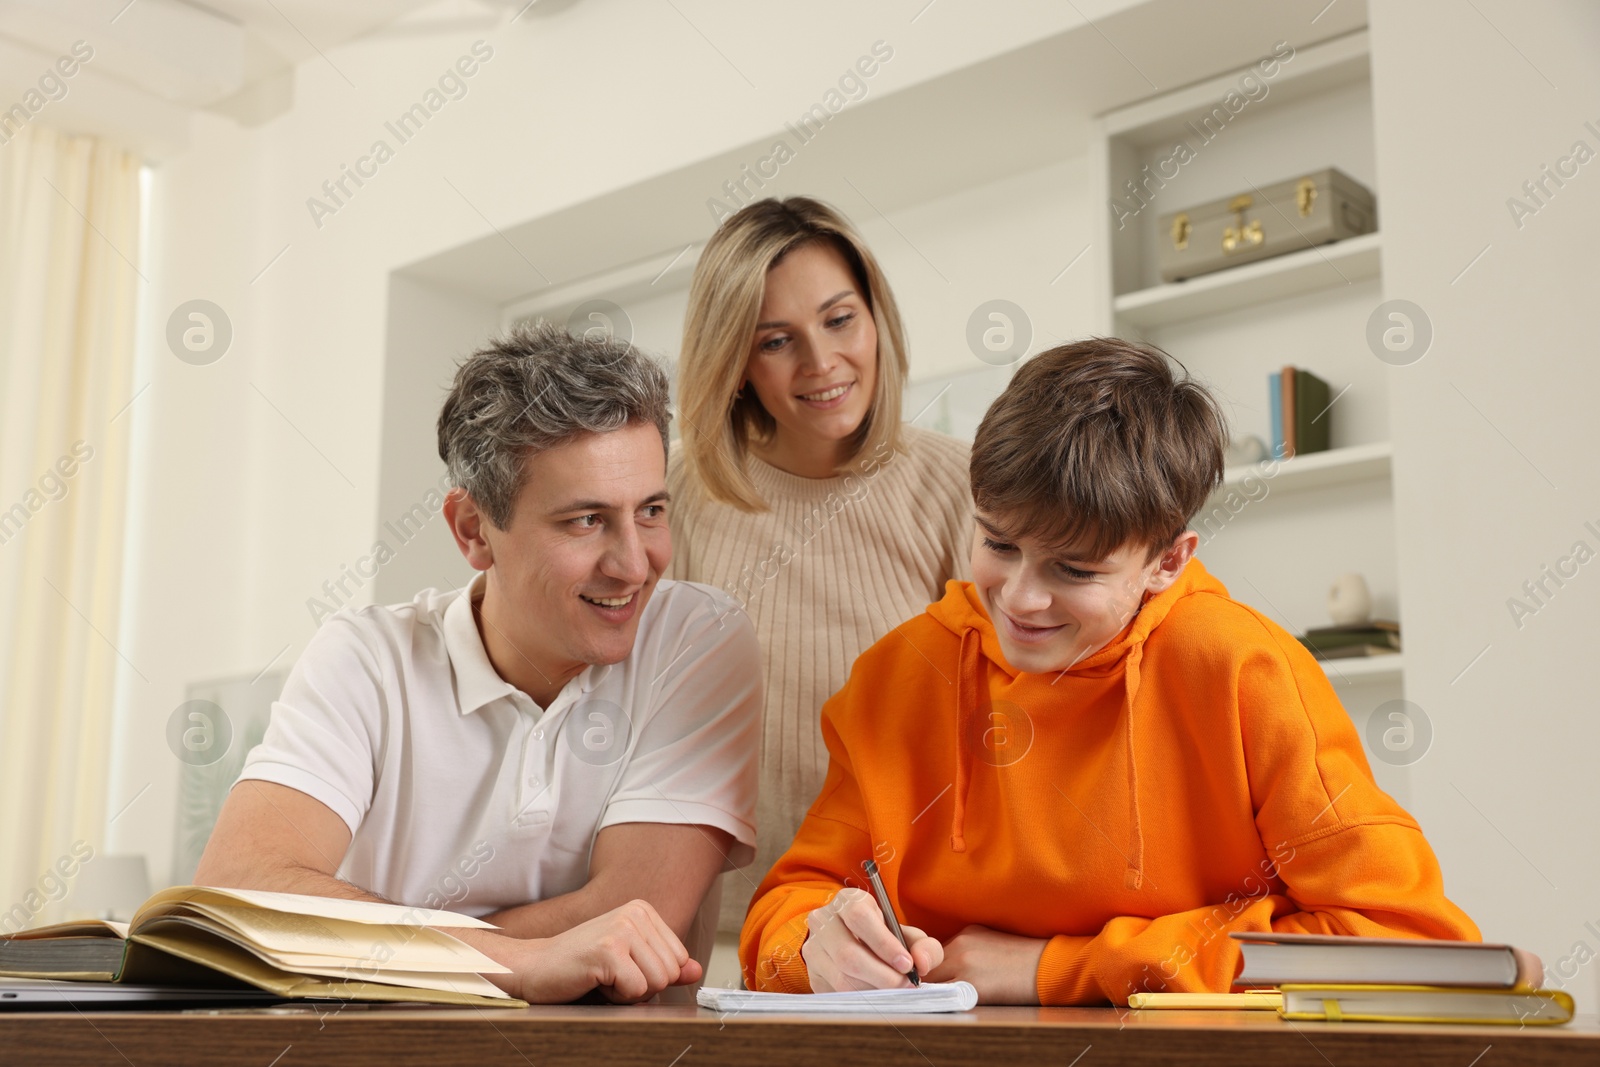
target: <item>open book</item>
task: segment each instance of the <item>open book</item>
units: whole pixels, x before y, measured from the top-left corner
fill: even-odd
[[[702,1007],[726,1013],[758,1012],[886,1014],[891,1013],[931,1013],[965,1011],[975,1008],[978,999],[975,987],[964,980],[951,983],[924,983],[917,987],[804,994],[771,993],[703,986],[697,993],[697,1003]]]
[[[185,886],[164,890],[146,901],[127,924],[97,920],[64,923],[0,937],[0,975],[23,978],[103,981],[202,988],[254,986],[287,998],[430,1002],[495,1006],[524,1006],[481,976],[486,973],[508,973],[508,969],[458,939],[431,927],[494,928],[481,920],[453,913],[370,902],[261,891]]]

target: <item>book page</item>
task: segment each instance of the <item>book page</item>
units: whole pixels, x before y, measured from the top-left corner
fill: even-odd
[[[156,921],[156,929],[133,933],[123,980],[135,982],[164,981],[154,976],[170,963],[189,960],[200,974],[225,983],[230,978],[289,997],[318,997],[343,999],[475,1004],[486,1006],[526,1006],[489,983],[481,986],[461,980],[472,976],[442,975],[425,976],[441,989],[303,974],[277,968],[246,947],[229,942],[215,932],[181,925],[182,920]],[[203,988],[209,983],[202,978],[185,976],[183,983]],[[467,989],[483,988],[481,995]]]
[[[192,901],[211,904],[240,904],[282,912],[362,923],[396,925],[458,927],[496,929],[493,925],[479,919],[457,913],[366,901],[254,890],[191,886],[180,886],[164,890],[151,897],[135,915],[131,925],[136,930],[148,912],[155,912],[167,905]]]
[[[474,973],[444,973],[388,970],[370,971],[333,968],[296,968],[291,969],[295,973],[365,984],[377,984],[499,998],[508,996],[486,978]]]
[[[130,924],[111,920],[78,920],[29,929],[2,936],[17,940],[28,940],[64,937],[86,937],[127,938]]]
[[[241,906],[189,902],[183,909],[217,920],[253,944],[269,951],[282,965],[294,969],[318,965],[347,968],[358,962],[361,969],[466,973],[508,973],[508,969],[471,946],[443,932],[427,927],[384,926]]]

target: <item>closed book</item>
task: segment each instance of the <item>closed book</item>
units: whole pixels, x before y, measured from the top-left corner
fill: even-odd
[[[1373,645],[1398,651],[1402,648],[1399,634],[1381,630],[1366,630],[1332,634],[1303,635],[1299,639],[1307,648],[1315,652],[1360,645]]]
[[[1269,374],[1268,389],[1271,457],[1282,458],[1286,455],[1283,421],[1281,373],[1275,372]]]
[[[1296,370],[1294,390],[1295,420],[1295,454],[1305,454],[1327,450],[1330,446],[1331,391],[1327,382],[1306,370]]]
[[[1398,622],[1389,620],[1375,619],[1360,623],[1335,625],[1323,627],[1306,628],[1305,637],[1316,637],[1327,635],[1366,632],[1376,630],[1386,631],[1398,634],[1400,630]]]
[[[96,921],[64,923],[0,937],[0,976],[184,987],[192,989],[256,987],[286,998],[427,1002],[482,1006],[524,1006],[481,976],[509,970],[462,941],[434,927],[493,928],[481,920],[453,913],[371,902],[248,890],[182,886],[164,890],[146,901],[127,924]]]
[[[1408,985],[1284,984],[1280,1014],[1285,1019],[1302,1021],[1528,1025],[1558,1025],[1571,1021],[1575,1004],[1567,992],[1556,990],[1469,989]]]
[[[1283,455],[1287,458],[1298,454],[1299,448],[1296,402],[1296,371],[1294,367],[1286,365],[1281,371],[1280,384],[1285,450]]]
[[[1241,943],[1244,967],[1233,984],[1251,986],[1357,983],[1514,989],[1536,989],[1542,984],[1543,968],[1538,956],[1509,945],[1446,940],[1370,938],[1330,935],[1267,932],[1233,932],[1229,936]]]

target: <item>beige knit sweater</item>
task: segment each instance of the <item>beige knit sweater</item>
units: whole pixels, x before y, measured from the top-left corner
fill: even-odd
[[[973,522],[968,477],[969,446],[952,438],[906,425],[901,447],[868,473],[824,479],[796,477],[751,456],[748,473],[772,510],[754,515],[711,500],[686,468],[682,448],[674,450],[667,475],[674,555],[667,577],[705,583],[725,590],[747,609],[762,645],[766,696],[757,813],[757,852],[753,865],[723,877],[720,930],[737,931],[759,881],[790,843],[823,782],[829,758],[820,734],[820,706],[845,683],[854,659],[879,638],[941,597],[947,580],[969,578]]]

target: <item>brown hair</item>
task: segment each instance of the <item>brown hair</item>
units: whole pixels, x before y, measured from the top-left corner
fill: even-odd
[[[987,412],[977,432],[971,454],[970,479],[977,509],[1004,519],[1008,536],[1039,536],[1049,544],[1098,561],[1131,541],[1147,545],[1147,562],[1178,537],[1221,480],[1227,428],[1225,416],[1214,397],[1174,359],[1155,346],[1113,338],[1094,338],[1052,348],[1026,361]]]
[[[678,404],[686,462],[713,498],[752,513],[769,507],[750,480],[744,464],[750,441],[770,439],[777,425],[751,389],[738,393],[750,355],[768,271],[794,248],[825,241],[842,255],[873,317],[878,337],[877,383],[872,404],[849,443],[849,457],[877,453],[882,446],[898,448],[901,393],[908,374],[905,338],[898,309],[884,274],[866,244],[848,220],[825,203],[806,197],[769,198],[751,203],[726,219],[711,237],[699,259],[691,281],[679,363]]]

